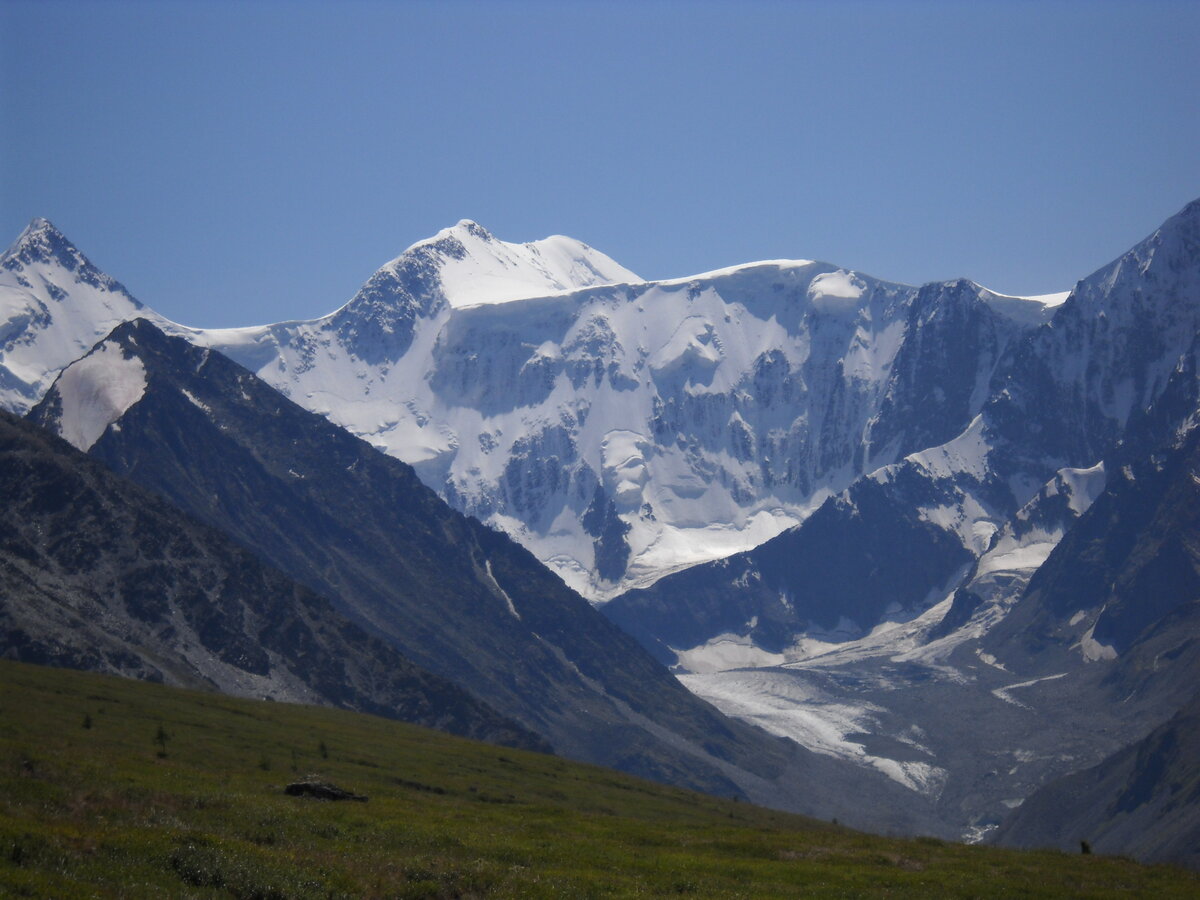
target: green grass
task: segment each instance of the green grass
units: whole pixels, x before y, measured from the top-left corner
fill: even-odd
[[[65,897],[611,897],[863,897],[1200,896],[1200,876],[1173,867],[1145,867],[1124,859],[971,847],[929,839],[889,839],[651,783],[552,757],[477,744],[395,722],[328,709],[248,701],[87,674],[0,662],[0,896]],[[285,783],[311,773],[371,798],[368,803],[331,803],[284,796]]]

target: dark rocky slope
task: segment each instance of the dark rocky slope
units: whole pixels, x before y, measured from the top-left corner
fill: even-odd
[[[1127,855],[1145,861],[1174,862],[1200,869],[1200,697],[1196,698],[1165,724],[1140,741],[1117,752],[1095,767],[1055,780],[1036,792],[1002,825],[995,838],[998,844],[1023,847],[1053,847],[1077,852],[1085,840],[1094,852]]]
[[[253,697],[332,705],[397,718],[478,739],[536,749],[546,747],[539,738],[444,679],[421,669],[335,611],[326,600],[265,565],[225,536],[184,516],[178,509],[125,480],[40,428],[0,411],[0,656],[23,661],[90,670]]]

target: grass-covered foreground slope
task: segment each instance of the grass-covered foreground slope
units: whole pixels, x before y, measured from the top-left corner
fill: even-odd
[[[561,759],[475,743],[396,722],[332,709],[250,701],[89,674],[1,662],[0,678],[0,896],[392,897],[823,896],[1197,896],[1200,877],[1180,869],[1141,866],[1122,859],[969,847],[932,840],[889,839],[663,786]],[[285,784],[310,773],[369,797],[369,803],[325,802],[284,795]]]

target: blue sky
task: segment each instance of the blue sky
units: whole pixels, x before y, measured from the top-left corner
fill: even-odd
[[[586,241],[645,277],[673,277],[760,258],[815,257],[885,278],[916,283],[965,276],[1007,293],[1060,291],[1134,244],[1200,192],[1200,3],[1190,2],[643,2],[293,2],[0,0],[0,245],[7,244],[33,215],[48,216],[91,258],[157,311],[189,325],[232,326],[322,315],[347,300],[373,270],[412,243],[464,217],[478,220],[500,238],[519,242],[562,232]]]

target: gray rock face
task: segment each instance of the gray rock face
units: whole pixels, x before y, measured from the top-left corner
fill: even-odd
[[[223,535],[182,515],[177,509],[120,478],[56,438],[4,412],[0,415],[0,655],[10,659],[97,671],[260,698],[333,705],[396,718],[474,738],[529,748],[545,748],[543,741],[443,679],[422,670],[333,610],[327,601],[263,564]]]

